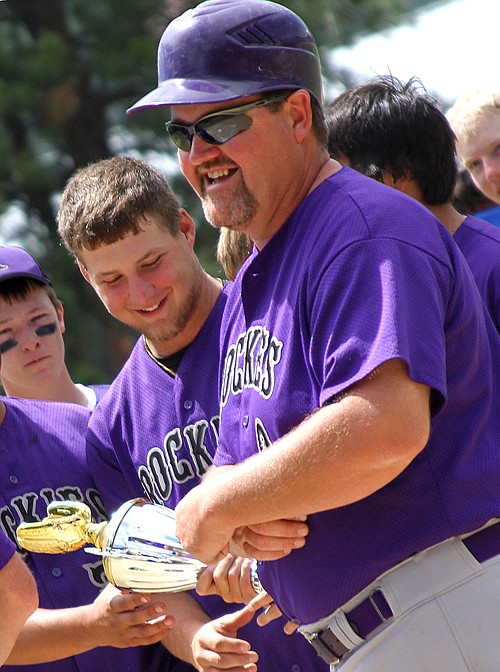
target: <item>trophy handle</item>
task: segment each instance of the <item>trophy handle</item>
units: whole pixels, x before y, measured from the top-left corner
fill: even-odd
[[[86,504],[76,501],[56,501],[49,504],[47,508],[47,515],[42,521],[31,523],[23,523],[17,528],[16,535],[19,546],[29,551],[52,554],[71,552],[80,548],[87,544],[93,544],[98,548],[102,548],[103,531],[108,522],[93,523],[90,509]]]

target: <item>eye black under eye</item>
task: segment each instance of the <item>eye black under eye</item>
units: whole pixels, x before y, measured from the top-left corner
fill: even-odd
[[[17,346],[18,342],[14,339],[9,339],[0,344],[0,354],[4,354],[10,350]]]
[[[40,326],[35,330],[35,334],[38,336],[46,336],[51,335],[55,333],[57,327],[56,323],[48,323],[50,324]]]

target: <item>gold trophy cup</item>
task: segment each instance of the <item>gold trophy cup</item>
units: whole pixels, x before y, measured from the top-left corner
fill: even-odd
[[[185,551],[175,533],[175,511],[139,498],[125,502],[111,517],[109,522],[93,523],[89,506],[81,502],[71,501],[56,501],[48,505],[46,518],[37,523],[22,523],[17,529],[17,540],[19,545],[28,551],[54,554],[71,552],[91,543],[95,547],[84,550],[101,556],[106,577],[116,588],[146,593],[177,592],[195,589],[200,574],[206,566]],[[257,593],[262,590],[254,563],[252,570],[252,586]]]

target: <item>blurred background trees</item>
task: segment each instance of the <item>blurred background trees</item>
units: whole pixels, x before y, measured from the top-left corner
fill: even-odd
[[[67,362],[73,377],[82,382],[108,382],[116,374],[138,336],[110,317],[58,241],[54,218],[60,193],[67,179],[77,167],[115,154],[130,154],[152,162],[166,174],[180,199],[198,223],[197,252],[208,272],[223,275],[214,260],[217,233],[206,224],[197,200],[178,172],[175,152],[166,137],[163,124],[169,111],[149,112],[134,118],[125,117],[125,109],[156,85],[156,49],[163,30],[172,19],[199,2],[180,0],[7,0],[0,3],[0,244],[21,244],[37,257],[53,280],[57,293],[65,305]],[[303,18],[314,33],[322,51],[351,42],[356,36],[398,23],[429,0],[281,0]],[[349,85],[349,73],[325,71],[326,81]]]

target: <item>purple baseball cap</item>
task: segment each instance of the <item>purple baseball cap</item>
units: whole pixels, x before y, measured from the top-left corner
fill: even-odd
[[[27,251],[20,247],[16,246],[0,246],[0,283],[9,279],[26,277],[40,282],[46,285],[52,285],[49,277],[44,273],[39,265],[36,261]]]

